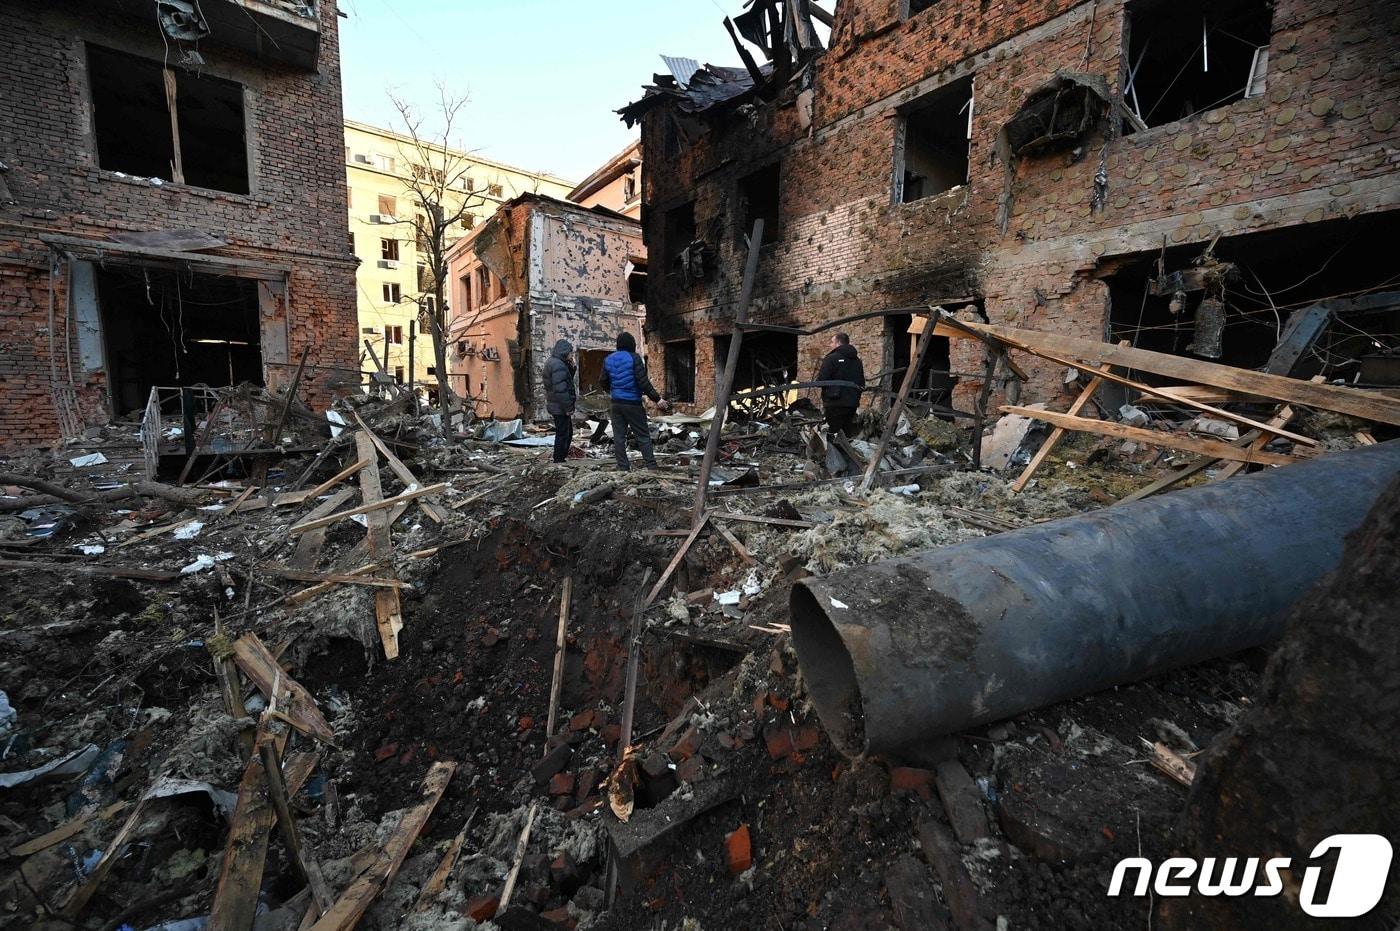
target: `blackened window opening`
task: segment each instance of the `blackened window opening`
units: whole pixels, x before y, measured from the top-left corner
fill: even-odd
[[[690,202],[666,211],[664,218],[663,237],[663,252],[665,260],[665,270],[673,270],[681,254],[696,239],[696,228],[694,203]]]
[[[798,341],[796,335],[758,332],[746,335],[741,344],[733,388],[739,390],[792,383],[798,380]],[[723,370],[722,360],[727,359],[731,337],[726,335],[715,337],[716,378]]]
[[[667,397],[678,402],[689,403],[694,401],[695,369],[695,342],[691,340],[667,342],[664,346],[664,359]]]
[[[111,396],[116,416],[144,408],[152,387],[203,385],[218,387],[244,383],[263,384],[259,303],[256,282],[250,279],[193,274],[170,269],[110,267],[96,271]]]
[[[949,404],[957,379],[950,372],[950,340],[945,337],[933,337],[934,341],[929,347],[910,392],[910,401],[916,403]],[[912,315],[894,315],[886,318],[889,359],[889,369],[891,373],[890,391],[897,391],[912,360],[916,356],[918,335],[910,332],[913,321]]]
[[[755,221],[761,218],[764,222],[763,244],[772,243],[781,239],[780,206],[781,162],[776,162],[743,177],[738,183],[738,192],[742,206],[742,224],[738,232],[740,241],[751,234]]]
[[[937,4],[938,0],[906,0],[906,16],[912,16],[922,12],[932,7]]]
[[[897,154],[898,162],[896,169],[900,186],[900,202],[908,203],[947,191],[966,182],[969,169],[969,127],[973,90],[972,78],[968,77],[954,82],[932,93],[906,113],[901,127],[902,143]]]
[[[241,194],[249,193],[249,177],[242,87],[236,82],[170,69],[155,61],[96,46],[88,46],[87,55],[98,163],[103,169]]]
[[[1266,0],[1136,0],[1128,7],[1125,103],[1150,127],[1166,124],[1264,92],[1271,27],[1271,4]]]

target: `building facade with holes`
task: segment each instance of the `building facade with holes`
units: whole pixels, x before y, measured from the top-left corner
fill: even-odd
[[[428,249],[417,233],[427,226],[422,217],[424,199],[442,204],[446,215],[461,217],[447,228],[445,240],[450,245],[509,200],[525,192],[565,197],[573,183],[546,173],[529,171],[438,144],[442,140],[422,139],[347,119],[344,129],[350,248],[360,260],[357,276],[357,301],[362,362],[367,371],[378,362],[398,381],[434,387],[432,339],[425,333],[410,346],[410,330],[417,327],[420,313],[431,309],[435,289]]]
[[[300,396],[319,409],[358,382],[353,256],[346,245],[337,13],[335,1],[215,0],[134,4],[108,0],[21,0],[0,7],[0,293],[0,449],[48,444],[114,418],[140,416],[154,386],[252,384],[275,388],[288,385],[306,351]]]
[[[601,206],[586,207],[538,194],[526,194],[509,201],[455,245],[447,258],[452,310],[448,354],[453,390],[472,400],[479,417],[546,419],[542,371],[557,340],[566,338],[574,347],[581,406],[604,410],[608,402],[597,387],[604,357],[615,349],[616,336],[625,329],[643,349],[642,325],[645,314],[646,262],[639,222]]]
[[[1397,117],[1400,113],[1399,3],[1368,0],[1012,0],[992,6],[965,0],[846,0],[811,4],[812,21],[790,30],[784,4],[760,0],[738,25],[753,65],[720,69],[678,59],[622,114],[643,127],[643,223],[652,265],[646,333],[653,357],[664,358],[670,396],[710,405],[739,299],[748,232],[757,217],[766,222],[750,319],[762,324],[808,329],[835,318],[867,311],[906,310],[847,327],[869,374],[889,386],[910,357],[910,312],[933,303],[981,319],[1262,367],[1293,315],[1333,298],[1344,303],[1290,374],[1373,382],[1400,345],[1400,322],[1387,292],[1399,283],[1392,248],[1400,232]],[[827,345],[828,334],[795,335],[772,331],[746,336],[738,388],[791,369],[810,380]],[[919,384],[965,410],[985,379],[980,346],[957,340],[934,345]],[[1025,400],[1057,400],[1063,389],[1062,368],[1029,359]]]

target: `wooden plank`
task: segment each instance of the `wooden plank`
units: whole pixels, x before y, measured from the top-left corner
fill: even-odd
[[[274,504],[283,504],[302,503],[320,496],[339,483],[355,475],[369,464],[365,459],[357,459],[329,479],[309,491],[290,493],[285,501],[280,497]],[[291,494],[299,496],[296,500],[291,500]]]
[[[387,659],[396,659],[399,653],[398,634],[403,625],[399,594],[397,590],[376,590],[375,597],[376,624]],[[362,497],[367,505],[383,503],[377,464],[377,452],[372,440],[363,432],[355,434],[359,458],[370,462],[359,474]],[[371,562],[385,563],[393,556],[389,517],[382,508],[371,512],[368,518],[368,530],[366,537]],[[392,576],[392,567],[376,570],[382,575]],[[408,506],[402,495],[398,502]]]
[[[1315,383],[1131,347],[1120,347],[1089,339],[1006,326],[966,323],[970,328],[1016,346],[1031,346],[1044,351],[1073,355],[1079,358],[1153,373],[1168,378],[1267,397],[1276,401],[1337,412],[1392,425],[1400,425],[1400,400],[1381,393],[1346,387]]]
[[[757,565],[757,561],[730,530],[717,522],[715,528],[745,564],[751,566]]]
[[[331,907],[312,927],[313,931],[347,931],[355,927],[368,908],[383,890],[392,884],[404,860],[441,797],[456,768],[453,762],[437,762],[432,765],[423,783],[421,798],[417,805],[405,812],[398,825],[384,843],[374,863],[352,882]]]
[[[868,463],[860,486],[863,493],[870,491],[889,443],[898,425],[899,418],[904,409],[907,398],[934,338],[932,331],[919,335],[915,358],[907,367],[899,389],[887,415],[885,424],[878,442]],[[942,308],[933,308],[934,313]]]
[[[715,397],[715,410],[700,468],[692,515],[692,525],[698,527],[705,519],[709,489],[709,478],[721,444],[721,437],[733,389],[748,312],[754,289],[763,240],[764,220],[758,217],[754,223],[730,342],[723,371]]]
[[[424,484],[363,421],[358,412],[352,409],[351,414],[357,424],[371,439],[378,451],[384,458],[390,469],[405,486],[410,488]],[[442,508],[434,502],[420,499],[417,503],[434,522],[441,524],[445,522],[446,515]]]
[[[276,815],[269,793],[262,749],[274,739],[268,729],[260,727],[255,740],[255,747],[242,777],[212,905],[208,927],[209,931],[249,931],[255,918],[271,831]]]
[[[554,735],[559,701],[562,685],[566,644],[566,634],[568,618],[571,605],[572,585],[572,575],[565,578],[562,588],[556,642],[556,649],[552,675],[546,734],[547,740]]]
[[[1161,400],[1171,401],[1179,397],[1186,398],[1211,404],[1240,403],[1269,404],[1270,399],[1259,396],[1205,386],[1187,385],[1174,385],[1157,387]]]
[[[1063,427],[1055,427],[1046,439],[1018,478],[1011,485],[1012,493],[1018,493],[1023,490],[1038,469],[1066,432]],[[1077,415],[1093,398],[1096,393],[1103,384],[1104,380],[1101,374],[1095,374],[1066,412],[1071,415]],[[1107,371],[1109,366],[1105,365],[1100,367],[1100,372]],[[1128,341],[1123,341],[1118,345],[1128,345]]]
[[[441,483],[401,493],[397,496],[369,501],[359,507],[295,525],[288,529],[289,534],[296,535],[316,528],[328,526],[354,516],[365,515],[391,508],[400,503],[406,503],[427,495],[438,493],[451,486],[447,483]],[[371,466],[366,466],[361,472],[361,479]],[[375,486],[378,487],[377,468]]]
[[[100,810],[92,809],[68,821],[64,824],[44,834],[9,849],[10,857],[27,857],[69,839],[82,831],[92,822],[101,822],[117,815],[129,807],[130,802],[120,801]]]
[[[720,520],[735,521],[804,529],[809,529],[818,525],[810,521],[781,518],[776,518],[738,513],[722,512],[712,512],[712,518]]]
[[[1179,395],[1167,399],[1172,402],[1222,420],[1233,422],[1246,429],[1261,430],[1306,446],[1319,445],[1315,439],[1290,432],[1281,428],[1270,428],[1267,424]],[[1093,374],[1102,379],[1131,389],[1152,397],[1160,396],[1160,391],[1154,387],[1114,373],[1107,364],[1096,370],[1071,358],[1037,349],[1027,348],[1024,350],[1047,360]],[[1119,348],[1128,348],[1120,344]]]
[[[1002,406],[1002,412],[1019,414],[1078,431],[1092,433],[1209,455],[1216,458],[1272,465],[1286,465],[1301,461],[1295,457],[1263,452],[1256,453],[1234,447],[1227,442],[1202,439],[1185,435],[1134,427],[1115,422],[1095,420],[1017,406]]]
[[[1262,451],[1270,440],[1269,436],[1254,431],[1247,439],[1243,437],[1234,444],[1255,452]],[[1216,480],[1223,480],[1233,476],[1245,468],[1248,463],[1236,461],[1227,463]],[[1271,423],[1285,424],[1292,420],[1295,415],[1293,408],[1289,405],[1284,405],[1276,414]]]
[[[62,910],[62,915],[71,920],[78,917],[91,899],[113,865],[120,857],[121,852],[138,825],[145,810],[147,799],[143,796],[110,843],[106,845],[103,855],[84,883],[76,889],[73,896]]]
[[[676,569],[684,558],[688,550],[710,519],[712,512],[706,511],[692,528],[654,586],[650,591],[642,605],[643,610],[654,602]]]
[[[291,566],[301,569],[312,569],[317,562],[327,533],[327,527],[302,534],[298,539],[296,549],[289,562]],[[307,515],[310,520],[333,513],[355,494],[354,489],[346,488],[339,491],[321,504]]]
[[[511,899],[520,873],[527,850],[532,827],[538,811],[539,804],[537,800],[531,806],[528,812],[526,821],[521,834],[517,842],[513,864],[507,876],[501,895],[497,912],[502,913],[506,910]]]
[[[274,565],[261,567],[262,571],[272,575],[293,580],[337,584],[350,584],[371,587],[406,589],[413,588],[412,584],[395,579],[383,579],[345,573],[324,573]]]
[[[270,702],[274,701],[273,691],[275,687],[283,693],[276,698],[277,704],[285,713],[288,721],[302,733],[326,743],[334,743],[334,733],[308,691],[294,679],[284,672],[273,655],[256,635],[250,631],[234,642],[234,659],[240,669]]]
[[[628,659],[626,669],[624,692],[624,701],[620,726],[620,734],[616,752],[619,763],[623,760],[631,744],[635,707],[635,699],[639,673],[639,657],[643,615],[649,601],[639,599],[634,607],[628,642]],[[644,574],[640,588],[644,590],[650,575],[649,567]],[[702,526],[706,520],[702,518]]]
[[[64,563],[29,560],[0,559],[0,569],[70,573],[118,578],[125,578],[149,581],[172,581],[181,578],[180,572],[147,569],[133,566],[117,566],[74,562]]]
[[[445,889],[448,880],[464,844],[468,830],[478,810],[474,807],[460,830],[451,842],[435,870],[421,889],[413,910],[419,912],[427,910]]]

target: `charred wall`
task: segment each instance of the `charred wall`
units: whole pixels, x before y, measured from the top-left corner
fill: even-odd
[[[712,269],[698,281],[654,259],[647,328],[653,346],[672,340],[697,339],[697,408],[712,401],[713,361],[705,337],[730,329],[742,266],[740,180],[765,165],[780,162],[781,239],[765,245],[752,316],[762,322],[809,324],[847,314],[967,296],[980,297],[990,320],[1102,338],[1107,334],[1111,299],[1104,279],[1118,258],[1169,247],[1204,246],[1212,240],[1391,211],[1400,205],[1393,155],[1400,101],[1393,33],[1400,11],[1394,0],[1283,0],[1272,7],[1265,87],[1183,118],[1136,131],[1118,106],[1127,78],[1130,23],[1144,2],[1011,2],[995,6],[945,2],[905,19],[888,0],[849,0],[839,5],[831,47],[814,65],[815,116],[807,126],[792,86],[771,102],[749,100],[690,116],[668,102],[643,118],[646,234],[653,256],[663,256],[666,211],[693,201],[697,234],[714,248]],[[901,126],[944,88],[970,77],[974,86],[966,184],[903,203],[897,176]],[[1092,75],[1103,89],[1102,110],[1078,137],[1009,159],[997,136],[1032,96],[1064,71]],[[1032,363],[1029,399],[1042,399],[1058,390],[1058,373]],[[857,325],[851,333],[868,360],[880,350],[875,326]],[[952,368],[974,374],[980,363],[973,346],[954,345]],[[811,365],[824,347],[825,338],[802,339],[802,362]],[[676,123],[689,128],[690,144],[677,141]],[[976,377],[960,380],[963,393],[979,388]]]

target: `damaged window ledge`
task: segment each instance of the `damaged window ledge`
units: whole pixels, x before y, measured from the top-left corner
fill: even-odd
[[[223,200],[253,205],[265,203],[255,194],[242,194],[195,186],[163,179],[152,179],[106,169],[94,169],[102,180],[115,182],[150,189],[171,189],[181,193],[204,197],[213,200]]]
[[[897,202],[894,206],[902,208],[919,208],[952,200],[965,200],[970,194],[970,184],[959,184],[947,190],[925,196],[915,200]]]
[[[1134,131],[1127,135],[1119,134],[1114,141],[1114,146],[1120,144],[1124,141],[1133,142],[1140,140],[1160,141],[1160,137],[1174,135],[1180,131],[1204,122],[1218,123],[1231,116],[1258,112],[1263,109],[1266,101],[1265,96],[1261,95],[1230,102],[1211,109],[1203,110],[1189,116],[1170,122],[1148,127],[1146,130]],[[1214,119],[1206,119],[1214,114],[1220,114]]]

